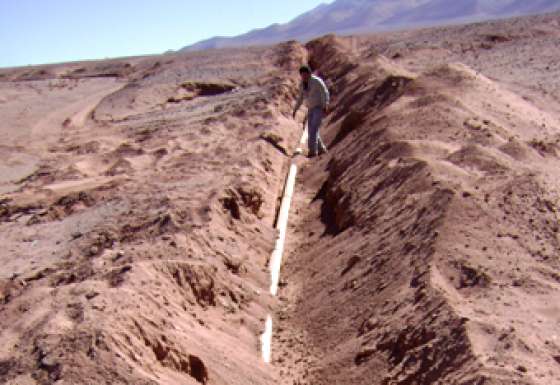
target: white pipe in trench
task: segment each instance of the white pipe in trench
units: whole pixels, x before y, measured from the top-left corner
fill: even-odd
[[[297,165],[292,159],[286,180],[282,199],[277,220],[276,228],[278,231],[278,236],[276,240],[275,247],[271,255],[269,267],[270,267],[271,281],[270,292],[273,297],[277,295],[281,267],[288,222],[289,213],[293,196],[297,172]],[[268,314],[265,324],[265,329],[261,337],[261,350],[263,359],[265,363],[270,363],[271,357],[272,325],[272,316]],[[303,152],[302,147],[307,140],[307,131],[305,127],[306,120],[303,121],[304,130],[298,147],[294,154],[300,154]]]

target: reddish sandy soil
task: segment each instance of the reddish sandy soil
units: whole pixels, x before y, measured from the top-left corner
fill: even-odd
[[[560,383],[560,245],[559,238],[560,44],[560,15],[551,15],[490,23],[350,38],[325,37],[302,46],[296,43],[267,47],[0,70],[0,242],[0,383],[13,385],[60,384],[211,384],[548,385]],[[302,126],[291,118],[297,67],[308,59],[327,81],[334,100],[323,131],[330,153],[314,159],[294,158],[301,167],[292,208],[279,298],[270,298],[267,262],[276,239],[273,226],[286,172]],[[274,315],[273,364],[262,364],[259,339],[267,312]]]

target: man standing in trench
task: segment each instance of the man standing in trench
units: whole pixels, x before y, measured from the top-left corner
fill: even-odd
[[[294,119],[297,112],[305,99],[308,110],[308,139],[309,157],[314,157],[321,153],[327,153],[326,147],[321,139],[319,131],[323,118],[327,111],[330,96],[327,88],[323,80],[319,77],[313,74],[308,66],[302,66],[299,71],[301,79],[300,92],[293,113]]]

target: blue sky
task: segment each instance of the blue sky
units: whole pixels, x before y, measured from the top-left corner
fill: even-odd
[[[171,49],[177,49],[203,39],[218,35],[228,36],[243,33],[251,29],[263,27],[276,22],[285,22],[327,0],[294,0],[278,1],[246,0],[58,0],[0,0],[0,67],[14,66],[158,53]]]

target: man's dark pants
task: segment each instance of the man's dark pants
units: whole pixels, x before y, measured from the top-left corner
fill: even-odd
[[[323,109],[320,107],[315,107],[310,109],[308,115],[308,138],[309,156],[317,156],[319,149],[323,153],[327,151],[326,147],[321,139],[319,131],[324,115]]]

